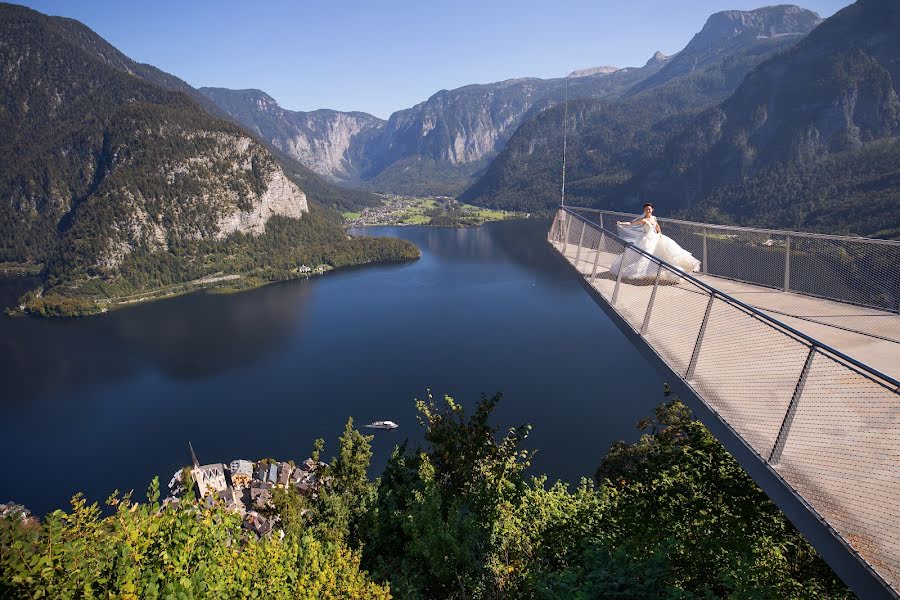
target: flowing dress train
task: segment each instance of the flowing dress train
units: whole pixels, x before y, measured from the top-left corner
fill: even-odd
[[[619,236],[632,243],[638,248],[685,272],[698,272],[701,264],[691,253],[684,249],[669,237],[656,232],[656,219],[651,217],[651,221],[636,225],[617,225]],[[639,253],[632,250],[626,249],[624,253],[615,259],[610,268],[610,273],[618,278],[621,269],[622,280],[638,281],[655,279],[657,272],[657,264]]]

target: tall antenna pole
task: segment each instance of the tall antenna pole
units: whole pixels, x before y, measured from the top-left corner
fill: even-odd
[[[564,110],[563,131],[564,135],[563,144],[562,179],[561,192],[561,205],[565,207],[565,194],[566,172],[567,135],[568,96],[568,80],[569,76],[567,75],[565,79],[565,93]]]

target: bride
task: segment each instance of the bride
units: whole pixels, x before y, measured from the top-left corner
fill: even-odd
[[[701,263],[689,252],[680,247],[676,242],[667,236],[661,234],[661,229],[653,214],[653,205],[647,202],[643,207],[643,215],[630,222],[617,222],[617,229],[620,237],[642,250],[683,271],[690,272],[698,272]],[[636,252],[625,252],[614,260],[610,268],[611,275],[618,276],[621,269],[623,279],[636,280],[656,278],[657,264]],[[621,263],[627,254],[628,259]]]

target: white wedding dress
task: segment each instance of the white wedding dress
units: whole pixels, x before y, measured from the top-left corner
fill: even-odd
[[[657,224],[655,217],[650,217],[649,221],[638,225],[617,225],[618,233],[623,239],[634,244],[638,248],[685,272],[698,272],[701,264],[690,252],[685,250],[669,237],[656,232]],[[622,280],[650,280],[655,279],[657,272],[657,264],[639,253],[628,250],[614,260],[610,268],[610,273],[618,278],[621,269]],[[663,270],[663,276],[668,274]]]

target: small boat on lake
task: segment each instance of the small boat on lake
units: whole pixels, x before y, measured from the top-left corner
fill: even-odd
[[[395,422],[388,420],[384,421],[377,421],[370,424],[365,427],[369,428],[378,429],[390,430],[398,428],[398,426]]]

